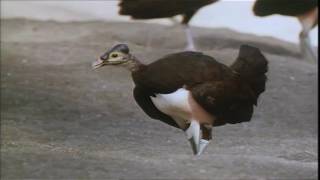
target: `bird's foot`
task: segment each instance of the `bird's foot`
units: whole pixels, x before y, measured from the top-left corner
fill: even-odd
[[[210,141],[203,139],[202,138],[199,142],[199,150],[196,155],[198,156],[202,154],[208,145]]]
[[[184,50],[187,51],[197,51],[193,44],[190,44],[186,46]]]

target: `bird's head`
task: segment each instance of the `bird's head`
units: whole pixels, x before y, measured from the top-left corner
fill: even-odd
[[[128,63],[130,61],[131,55],[130,55],[128,46],[125,44],[118,44],[114,46],[106,52],[92,64],[93,69],[96,69],[103,66],[108,65],[119,65]]]

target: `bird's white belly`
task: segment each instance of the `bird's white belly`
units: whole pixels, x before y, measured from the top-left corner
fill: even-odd
[[[190,92],[183,88],[181,88],[176,91],[172,93],[168,94],[156,94],[156,97],[151,97],[151,99],[155,106],[162,112],[172,117],[177,123],[180,127],[185,125],[187,120],[189,122],[192,115],[191,108],[191,106],[189,102],[189,96]]]

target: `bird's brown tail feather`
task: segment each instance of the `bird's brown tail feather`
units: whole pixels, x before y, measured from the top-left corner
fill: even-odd
[[[242,45],[240,48],[239,54],[237,59],[231,66],[232,69],[238,73],[239,73],[240,77],[244,82],[248,83],[251,88],[252,89],[255,96],[255,100],[256,102],[258,98],[261,93],[264,92],[266,84],[267,76],[266,78],[266,73],[268,70],[268,61],[258,48],[247,45]]]

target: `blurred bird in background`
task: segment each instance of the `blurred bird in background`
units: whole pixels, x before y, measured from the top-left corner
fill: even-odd
[[[318,0],[257,0],[254,5],[253,10],[255,15],[262,17],[277,14],[288,16],[294,16],[298,19],[302,26],[302,30],[299,35],[300,41],[301,52],[304,57],[309,60],[313,62],[317,62],[317,58],[316,53],[312,47],[309,36],[309,32],[318,24]]]
[[[186,35],[187,43],[186,50],[196,50],[194,43],[193,37],[188,24],[197,11],[201,8],[215,2],[219,0],[121,0],[119,4],[120,9],[119,12],[120,15],[128,15],[132,17],[130,18],[137,19],[143,19],[166,18],[172,18],[177,15],[182,15],[183,18],[181,23],[184,29]]]

